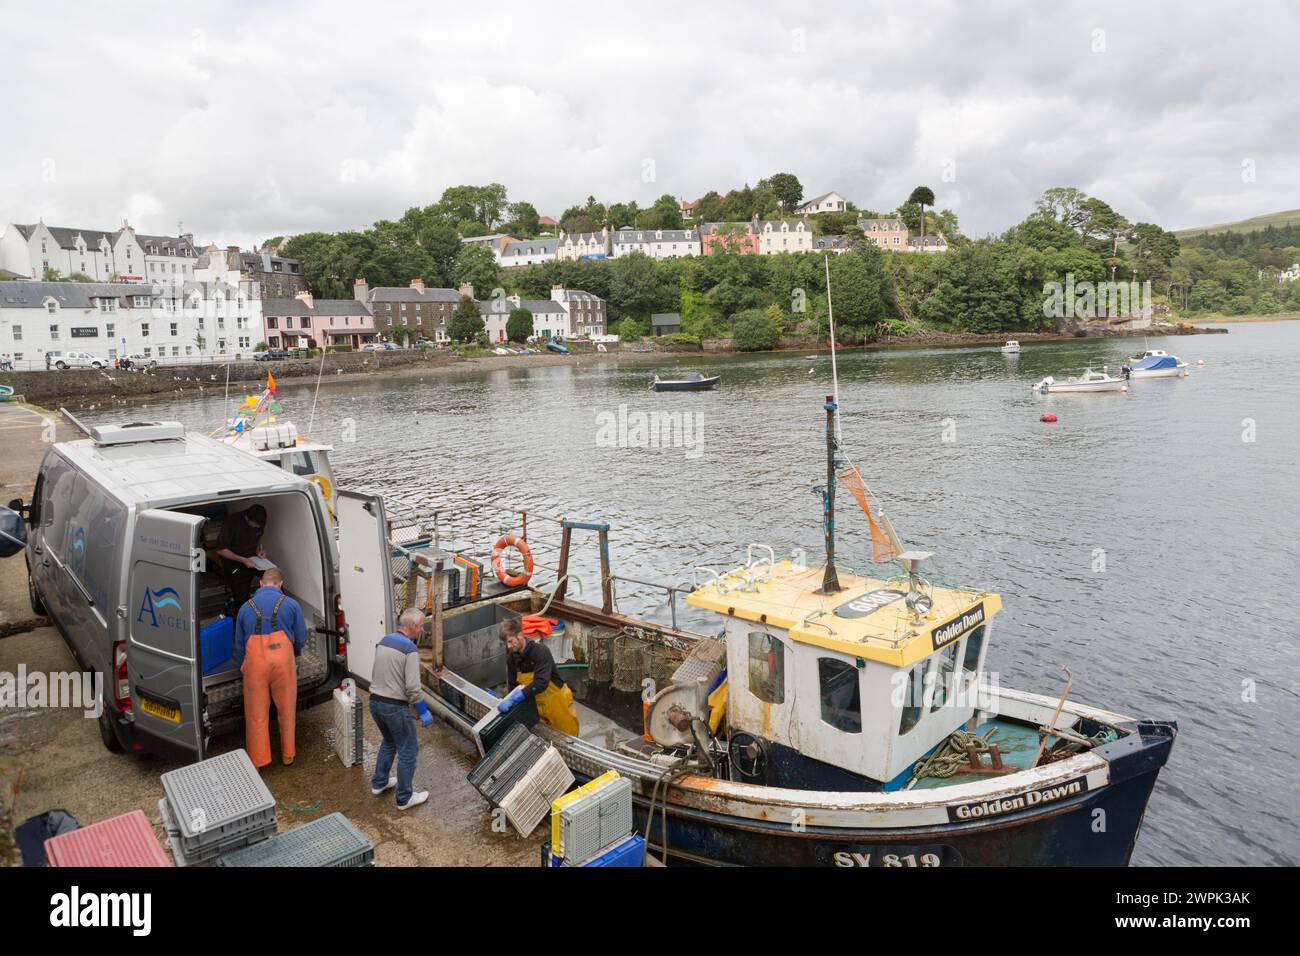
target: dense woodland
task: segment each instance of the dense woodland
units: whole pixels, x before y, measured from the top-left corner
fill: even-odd
[[[1182,314],[1274,312],[1300,307],[1300,283],[1278,283],[1277,271],[1300,257],[1300,227],[1179,239],[1156,224],[1130,221],[1102,200],[1065,186],[1047,190],[1022,222],[998,236],[966,239],[951,209],[934,210],[935,194],[922,185],[889,214],[904,218],[912,232],[941,233],[950,241],[949,252],[938,254],[883,251],[866,241],[829,261],[838,334],[847,343],[923,331],[1017,331],[1049,328],[1054,320],[1044,317],[1045,284],[1053,282],[1151,281],[1154,294]],[[418,276],[429,286],[454,287],[469,281],[481,299],[500,288],[527,298],[547,298],[553,283],[586,290],[607,300],[610,330],[628,338],[647,334],[652,312],[681,312],[683,333],[704,338],[737,334],[738,340],[765,342],[777,335],[826,333],[825,256],[812,253],[753,256],[719,250],[708,256],[656,261],[639,254],[603,261],[557,261],[511,270],[500,269],[489,249],[461,244],[462,237],[500,232],[526,238],[544,233],[531,203],[509,202],[503,185],[449,187],[438,202],[356,232],[312,232],[273,242],[283,255],[301,259],[312,292],[324,297],[349,297],[357,276],[376,286],[404,286]],[[705,194],[696,205],[696,221],[738,221],[787,215],[802,198],[802,187],[791,174],[778,174],[753,186]],[[683,226],[678,200],[667,194],[643,210],[634,203],[603,204],[593,197],[564,211],[560,221],[565,231],[591,231],[606,227],[673,228]],[[880,214],[853,206],[848,212],[810,217],[817,234],[853,234],[857,217]]]

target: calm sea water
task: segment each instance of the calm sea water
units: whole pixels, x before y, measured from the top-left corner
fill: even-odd
[[[1294,864],[1300,860],[1295,729],[1300,723],[1297,609],[1287,604],[1300,570],[1300,322],[1234,325],[1229,335],[1151,339],[1193,365],[1190,378],[1133,382],[1130,393],[1036,397],[1028,387],[1045,375],[1076,373],[1085,365],[1119,367],[1142,341],[1028,344],[1018,357],[1004,357],[994,348],[841,353],[839,372],[845,445],[910,546],[935,552],[934,568],[948,581],[997,589],[1006,602],[988,659],[1004,685],[1055,695],[1062,689],[1061,664],[1074,672],[1072,698],[1130,714],[1178,720],[1182,732],[1154,794],[1133,861],[1139,864]],[[527,502],[535,511],[611,522],[615,571],[637,577],[686,583],[692,566],[742,563],[749,541],[820,554],[820,505],[810,486],[824,471],[823,397],[829,392],[830,359],[796,354],[779,357],[693,358],[658,365],[536,366],[438,379],[393,379],[321,389],[313,436],[338,446],[333,459],[343,483],[431,501]],[[690,412],[692,447],[617,447],[619,406],[634,427],[637,413]],[[131,414],[179,419],[209,429],[227,410],[220,397],[147,404]],[[692,369],[723,375],[715,393],[658,395],[647,389],[651,377]],[[841,557],[866,566],[865,523],[847,496],[841,496]],[[668,619],[664,594],[620,585],[620,609]],[[574,564],[589,599],[599,601],[594,541],[577,537]],[[500,515],[484,526],[447,529],[484,549],[511,523]],[[305,428],[312,399],[309,385],[281,387],[292,417]],[[1060,417],[1054,426],[1038,422],[1049,409]],[[532,519],[530,538],[550,530]]]

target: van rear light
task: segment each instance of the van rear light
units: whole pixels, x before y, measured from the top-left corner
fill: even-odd
[[[119,711],[128,713],[131,709],[130,687],[128,674],[126,643],[123,639],[113,644],[114,695],[115,703]]]
[[[346,655],[346,642],[345,638],[346,626],[346,620],[345,613],[343,608],[341,595],[337,595],[335,608],[336,620],[337,641],[336,654],[341,658]]]

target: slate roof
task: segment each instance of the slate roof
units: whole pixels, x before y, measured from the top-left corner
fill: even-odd
[[[371,316],[371,311],[365,304],[354,299],[314,299],[313,305],[309,307],[305,300],[294,298],[276,298],[263,300],[262,311],[265,316],[323,316],[350,315]]]
[[[422,302],[426,301],[441,302],[458,302],[462,296],[458,290],[441,288],[425,288],[423,291],[406,287],[378,287],[370,291],[370,302]]]
[[[125,230],[121,229],[112,232],[65,227],[45,226],[61,249],[74,250],[76,237],[80,234],[88,249],[98,249],[102,238],[112,247]],[[145,250],[146,254],[193,258],[198,254],[191,242],[184,237],[161,236],[135,233],[136,240]],[[14,224],[24,239],[30,240],[40,224]],[[158,251],[151,251],[150,246],[155,247]]]
[[[559,245],[559,239],[535,239],[533,240],[520,240],[507,242],[501,252],[501,258],[505,259],[515,256],[522,256],[542,254],[549,254],[554,255]]]
[[[28,281],[6,281],[0,287],[0,308],[44,308],[46,299],[52,296],[62,308],[96,308],[91,299],[104,298],[121,298],[142,295],[152,298],[152,288],[146,283],[84,283]]]

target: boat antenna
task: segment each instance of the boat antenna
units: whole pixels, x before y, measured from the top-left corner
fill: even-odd
[[[318,371],[318,377],[312,403],[311,412],[309,418],[309,425],[306,433],[309,437],[312,433],[312,428],[314,424],[314,418],[325,359],[326,350],[322,348],[321,353],[321,362]]]
[[[834,395],[826,396],[825,404],[826,418],[827,473],[825,486],[823,492],[824,530],[826,561],[822,586],[818,593],[825,595],[835,594],[841,590],[835,566],[835,503],[836,457],[837,446],[836,435],[837,403]]]
[[[831,286],[829,267],[829,254],[825,254],[824,260],[828,306],[828,315],[833,387],[833,395],[832,400],[838,409],[839,402],[835,329],[834,325]],[[842,440],[841,424],[837,416],[835,422],[835,436],[837,443]]]
[[[225,366],[225,392],[223,402],[223,407],[228,409],[229,393],[230,364],[228,360]]]

